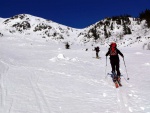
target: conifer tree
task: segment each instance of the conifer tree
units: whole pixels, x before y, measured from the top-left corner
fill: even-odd
[[[150,10],[148,9],[145,10],[145,11],[139,14],[139,18],[142,20],[146,20],[147,26],[149,29],[150,27]]]

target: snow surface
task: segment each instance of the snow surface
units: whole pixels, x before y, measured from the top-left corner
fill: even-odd
[[[117,48],[124,54],[126,67],[126,69],[122,58],[120,56],[120,69],[122,74],[121,79],[123,86],[117,89],[115,88],[111,78],[109,74],[111,71],[109,60],[107,57],[107,67],[106,64],[106,59],[105,55],[109,47],[100,46],[101,50],[99,54],[102,59],[95,59],[95,53],[96,52],[92,51],[93,47],[80,46],[75,45],[71,45],[71,49],[65,49],[64,44],[60,43],[56,43],[42,39],[34,38],[30,36],[25,38],[16,36],[17,37],[7,37],[1,37],[0,40],[0,113],[150,113],[150,50],[143,50],[136,47],[123,47]],[[88,48],[88,51],[85,51],[85,48]],[[130,79],[126,80],[128,76]]]

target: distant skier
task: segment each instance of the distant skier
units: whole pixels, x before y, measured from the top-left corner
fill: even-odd
[[[98,45],[97,47],[95,47],[94,51],[96,51],[96,58],[101,58],[99,57],[99,53],[100,49]]]
[[[124,55],[117,49],[117,44],[113,42],[112,42],[108,51],[106,54],[106,58],[109,54],[110,56],[110,62],[112,69],[112,74],[115,74],[117,71],[117,77],[114,78],[114,83],[117,79],[117,81],[120,81],[120,72],[119,68],[120,64],[119,65],[120,60],[119,62],[119,58],[118,54],[122,56],[124,59]]]

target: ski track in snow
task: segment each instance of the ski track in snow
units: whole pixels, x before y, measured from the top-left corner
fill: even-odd
[[[54,54],[49,53],[49,45],[45,46],[41,46],[34,44],[34,50],[31,46],[30,50],[26,51],[26,43],[20,44],[17,46],[18,43],[11,45],[11,41],[7,43],[9,44],[0,42],[5,47],[12,45],[12,49],[17,50],[17,54],[13,53],[9,48],[7,48],[8,54],[3,51],[3,55],[1,52],[0,62],[0,113],[149,113],[150,109],[150,104],[146,98],[146,93],[140,92],[142,82],[138,85],[140,78],[138,75],[142,76],[142,70],[146,70],[149,69],[149,64],[148,60],[139,60],[139,63],[135,63],[136,61],[131,62],[140,66],[136,68],[135,65],[128,65],[131,60],[127,62],[127,67],[131,80],[127,80],[126,71],[123,62],[121,62],[121,71],[123,75],[121,79],[123,86],[116,89],[110,75],[105,75],[105,69],[106,67],[106,73],[110,71],[111,69],[109,62],[107,68],[105,65],[104,50],[101,54],[101,59],[93,59],[91,54],[94,54],[91,52],[86,52],[82,50],[66,50],[50,51]],[[129,57],[136,56],[140,59],[145,52],[135,52]],[[22,52],[18,46],[25,51]],[[134,74],[132,74],[132,69],[134,69]],[[145,83],[149,84],[149,79]],[[40,50],[37,52],[37,48]],[[124,58],[128,59],[128,56]],[[140,67],[141,71],[138,69]],[[147,90],[149,88],[146,86]],[[145,97],[141,95],[144,94]],[[1,51],[4,49],[0,49]]]
[[[50,113],[49,107],[45,98],[42,91],[41,90],[37,82],[35,83],[33,83],[33,82],[30,76],[29,75],[29,80],[30,82],[34,93],[38,104],[39,104],[40,112],[41,113],[47,112]],[[46,109],[43,108],[46,107]],[[34,73],[34,75],[35,75],[35,74]],[[42,101],[41,102],[41,100],[42,100]],[[47,110],[47,111],[46,112],[46,110]]]
[[[1,105],[0,109],[1,107],[1,112],[5,112],[5,108],[4,110],[5,104],[5,98],[7,95],[7,90],[6,90],[4,85],[5,79],[5,75],[6,77],[9,67],[2,61],[0,61],[0,73],[1,71],[0,76],[0,95],[1,93],[0,97],[1,95],[0,102],[0,107]]]
[[[134,94],[129,94],[127,95],[126,88],[125,87],[124,89],[125,85],[121,88],[117,89],[113,87],[111,88],[114,88],[116,95],[117,110],[118,113],[123,113],[122,111],[124,111],[124,113],[132,112],[133,112],[132,107],[131,108],[129,104],[128,97],[126,96],[128,96],[132,97],[133,95]],[[42,92],[37,83],[38,81],[37,79],[37,82],[33,82],[30,76],[35,76],[31,74],[29,74],[28,77],[28,79],[31,85],[30,85],[32,88],[33,93],[34,91],[34,96],[37,104],[38,104],[40,111],[38,112],[43,113],[45,112],[50,113],[49,107],[45,98]],[[94,85],[94,83],[102,84],[106,85],[104,81],[102,80],[100,81],[92,79],[89,79],[83,76],[78,76],[78,79],[86,82],[91,85]],[[2,106],[1,106],[4,113],[6,111],[4,103],[6,101],[5,98],[6,93],[5,95],[4,93],[3,82],[2,75],[1,78],[1,87],[2,93],[1,98],[2,102]],[[57,72],[49,71],[42,69],[38,69],[46,72],[50,72],[56,74],[61,74],[66,76],[66,74],[61,72]],[[106,98],[107,93],[102,95]],[[13,109],[12,108],[13,104],[12,104],[9,109]],[[142,106],[141,109],[144,109]],[[24,70],[28,70],[30,69],[26,69]],[[109,85],[112,84],[111,82]],[[10,112],[12,110],[8,111]],[[29,66],[28,68],[30,68]]]
[[[114,93],[116,93],[116,100],[117,106],[116,104],[117,107],[116,108],[118,113],[128,113],[129,111],[128,112],[129,106],[129,102],[128,104],[129,101],[127,93],[127,91],[126,87],[128,87],[128,84],[124,82],[127,82],[125,80],[123,81],[122,79],[122,82],[123,86],[118,88],[115,88],[115,86],[113,82],[111,81],[113,80],[109,77],[110,78],[105,78],[107,79],[111,79],[111,80],[108,81],[108,80],[106,81],[108,82],[112,82],[110,83],[108,84],[110,85],[111,84],[114,89]]]

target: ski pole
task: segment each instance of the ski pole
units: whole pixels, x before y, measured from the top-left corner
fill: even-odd
[[[128,83],[129,83],[125,77],[123,75],[124,80]]]
[[[129,80],[128,74],[127,71],[125,61],[123,56],[123,59],[126,71],[127,76],[127,80]]]
[[[106,57],[106,68],[107,66],[107,55]]]
[[[107,55],[106,57],[106,63],[105,74],[106,75],[105,78],[109,75],[107,74],[106,76],[107,64]]]

